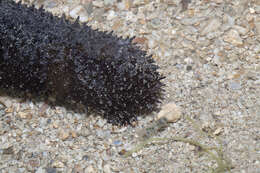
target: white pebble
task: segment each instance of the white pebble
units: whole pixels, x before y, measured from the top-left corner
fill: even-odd
[[[108,12],[107,19],[108,20],[113,20],[116,16],[115,11],[111,10]]]
[[[78,6],[76,7],[72,10],[71,10],[69,14],[70,14],[71,17],[75,19],[76,18],[79,16],[79,12],[84,8],[82,6]]]

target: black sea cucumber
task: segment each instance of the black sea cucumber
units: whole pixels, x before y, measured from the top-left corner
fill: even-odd
[[[158,72],[158,66],[153,62],[155,61],[136,45],[132,43],[132,38],[125,39],[115,36],[111,33],[103,32],[93,29],[85,24],[79,24],[78,20],[75,22],[67,21],[64,16],[60,18],[54,16],[41,8],[28,7],[20,3],[16,3],[10,0],[0,0],[0,88],[5,89],[10,89],[18,91],[27,92],[37,96],[41,95],[46,96],[54,95],[59,100],[66,102],[72,101],[82,104],[95,110],[105,117],[110,122],[114,124],[129,124],[132,120],[136,120],[137,115],[148,113],[157,109],[159,101],[162,99],[163,85],[161,81],[164,77]]]

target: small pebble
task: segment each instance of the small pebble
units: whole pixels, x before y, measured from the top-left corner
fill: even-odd
[[[215,135],[219,135],[223,132],[223,128],[218,128],[212,133]]]
[[[204,35],[205,35],[209,33],[217,30],[221,25],[221,23],[219,19],[217,18],[213,18],[209,20],[206,26],[202,29],[201,34]]]
[[[214,0],[212,1],[219,4],[223,3],[224,0]]]
[[[259,22],[255,22],[255,25],[257,33],[260,35],[260,20]]]
[[[133,154],[132,152],[132,157],[134,158],[138,156],[138,154],[134,152]]]
[[[235,81],[231,81],[229,84],[230,88],[233,90],[238,90],[242,88],[240,87],[242,87],[240,83]]]
[[[104,0],[104,3],[107,7],[109,5],[113,5],[116,1],[117,0]]]
[[[111,173],[112,171],[111,170],[111,166],[109,164],[105,164],[107,165],[104,165],[103,171],[105,172],[103,173]]]
[[[0,103],[4,104],[6,106],[4,107],[8,107],[7,108],[12,106],[12,102],[10,98],[8,97],[0,96]]]
[[[55,168],[63,168],[65,166],[64,163],[58,160],[57,160],[53,162],[52,166]]]
[[[85,170],[85,173],[96,173],[96,171],[92,165],[88,166]]]
[[[43,171],[45,170],[41,167],[39,167],[36,171],[35,173],[44,173],[48,171]]]
[[[119,140],[117,140],[112,143],[117,146],[118,146],[122,144],[123,143]]]
[[[116,14],[115,11],[111,10],[108,12],[107,19],[108,20],[114,20],[112,19],[116,18]]]
[[[31,110],[24,110],[20,112],[18,112],[18,116],[23,119],[32,119],[32,114]]]
[[[167,121],[171,123],[177,122],[181,117],[182,113],[181,108],[174,103],[175,102],[171,102],[163,106],[162,107],[161,111],[158,113],[157,118],[157,119],[164,118],[162,117],[166,118]]]
[[[83,169],[81,164],[76,164],[73,169],[73,173],[79,173],[83,172]]]
[[[70,16],[75,19],[79,16],[79,12],[84,9],[83,7],[79,5],[79,6],[76,7],[69,12]]]
[[[56,171],[57,173],[56,168],[46,168],[46,173],[56,173]]]
[[[238,31],[239,34],[243,35],[247,34],[248,30],[247,28],[242,27],[238,25],[236,25],[232,27],[234,28],[234,29]]]
[[[59,138],[64,141],[65,140],[69,138],[70,134],[67,130],[60,130],[59,134]]]
[[[10,147],[3,149],[2,152],[3,154],[10,155],[14,154],[14,151],[13,146],[10,146]]]
[[[104,2],[102,1],[93,1],[92,4],[93,2],[93,6],[101,8],[104,6]]]
[[[87,155],[85,155],[81,158],[86,161],[89,160],[89,156]]]
[[[238,46],[243,44],[243,42],[239,34],[236,30],[233,29],[229,31],[224,37],[224,41],[228,42],[234,45],[234,46]]]
[[[45,8],[54,8],[58,6],[58,3],[52,0],[48,0],[47,2],[46,0],[44,4]]]
[[[88,15],[91,15],[93,12],[93,4],[91,0],[90,2],[88,2],[85,6],[86,11]]]

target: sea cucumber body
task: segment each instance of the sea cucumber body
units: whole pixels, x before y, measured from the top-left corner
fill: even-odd
[[[135,45],[131,43],[132,39],[123,39],[110,33],[94,30],[85,24],[79,24],[77,20],[74,24],[63,17],[56,17],[41,8],[37,9],[33,7],[29,7],[9,0],[2,0],[0,3],[0,87],[31,93],[35,95],[54,95],[59,100],[78,102],[99,112],[112,123],[117,124],[126,124],[135,119],[137,115],[150,112],[156,109],[159,102],[160,102],[163,84],[161,82],[162,77],[158,72],[158,66],[154,64],[153,59]]]

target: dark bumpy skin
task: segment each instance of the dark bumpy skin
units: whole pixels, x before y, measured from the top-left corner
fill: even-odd
[[[0,88],[10,88],[17,91],[28,92],[34,95],[54,96],[59,100],[66,102],[69,101],[80,103],[97,111],[114,124],[128,124],[133,120],[135,120],[137,115],[148,113],[156,109],[161,99],[162,87],[161,79],[163,78],[158,72],[158,67],[154,63],[151,56],[147,56],[145,51],[140,50],[137,46],[131,43],[132,39],[123,39],[115,36],[110,33],[93,30],[85,24],[82,25],[77,22],[73,23],[65,19],[65,17],[59,18],[43,10],[42,8],[38,10],[33,7],[28,7],[19,3],[17,4],[10,0],[0,0]]]

